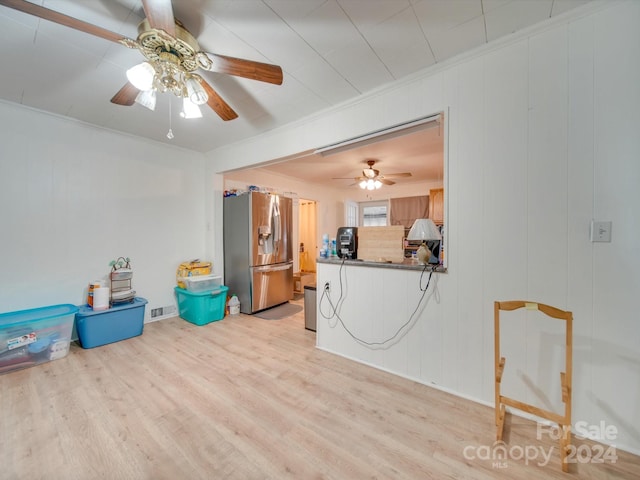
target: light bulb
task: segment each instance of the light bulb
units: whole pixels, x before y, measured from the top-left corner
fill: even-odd
[[[150,90],[152,87],[155,74],[155,70],[151,64],[147,62],[143,62],[127,70],[126,74],[127,78],[133,86],[142,91]]]
[[[197,105],[201,105],[206,103],[208,99],[207,93],[200,82],[197,78],[193,76],[189,76],[185,82],[187,90],[187,95],[193,104]]]
[[[153,111],[155,110],[156,102],[156,89],[145,90],[140,91],[136,97],[135,102]]]
[[[195,104],[188,98],[184,96],[183,103],[183,111],[181,112],[181,116],[186,119],[201,118],[202,114],[199,107]]]

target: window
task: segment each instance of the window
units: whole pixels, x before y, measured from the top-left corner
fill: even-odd
[[[388,201],[378,201],[376,202],[361,202],[359,209],[361,213],[360,220],[360,226],[384,226],[388,225]]]

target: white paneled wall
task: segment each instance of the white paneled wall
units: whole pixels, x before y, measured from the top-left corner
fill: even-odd
[[[529,298],[545,299],[545,303],[567,309],[567,242],[568,216],[567,121],[567,30],[559,28],[529,39],[529,67],[528,88],[529,94],[527,178],[527,289]],[[542,408],[563,412],[563,406],[558,372],[563,371],[564,359],[564,323],[537,315],[522,322],[526,325],[524,350],[526,370],[519,376],[525,400]]]
[[[202,155],[111,132],[5,103],[0,103],[0,266],[0,311],[4,312],[61,303],[81,304],[86,302],[87,285],[90,281],[107,278],[110,261],[120,256],[130,256],[134,270],[133,285],[138,294],[150,301],[145,313],[148,321],[150,308],[174,305],[175,272],[179,262],[203,256],[205,243],[204,160]]]
[[[584,395],[596,418],[611,418],[614,423],[630,422],[625,431],[633,432],[636,442],[640,444],[640,398],[639,317],[637,295],[640,290],[640,245],[638,241],[640,230],[637,208],[640,203],[640,136],[637,131],[640,124],[640,30],[640,2],[634,1],[619,12],[607,10],[596,21],[586,22],[593,28],[594,48],[593,58],[594,74],[593,98],[594,106],[593,218],[613,221],[613,242],[592,245],[593,287],[593,330],[590,340],[592,367],[591,384],[584,385]]]
[[[593,339],[593,298],[594,288],[593,245],[585,239],[588,224],[595,214],[594,209],[594,164],[595,160],[594,139],[595,112],[594,107],[594,55],[593,40],[595,19],[589,18],[576,23],[568,31],[568,47],[575,59],[572,66],[568,71],[568,81],[572,88],[568,91],[568,129],[567,133],[568,201],[567,264],[568,262],[567,304],[571,306],[574,316],[574,397],[584,399],[580,404],[580,414],[586,418],[597,418],[592,400],[587,400],[590,394],[594,368],[594,362],[599,363],[604,359],[594,358]]]
[[[640,329],[636,298],[640,288],[640,227],[636,210],[640,202],[640,2],[636,1],[602,2],[601,9],[511,38],[469,56],[434,68],[354,103],[262,137],[244,145],[211,152],[211,165],[224,172],[251,147],[256,163],[297,153],[282,146],[296,144],[299,151],[442,110],[449,111],[448,178],[448,273],[438,275],[437,290],[408,335],[388,349],[371,349],[355,342],[341,326],[319,316],[318,341],[322,348],[486,403],[493,404],[493,301],[523,298],[574,311],[574,378],[573,419],[595,425],[602,421],[618,428],[617,446],[640,454]],[[531,313],[512,316],[503,327],[503,349],[508,361],[503,384],[509,394],[551,409],[560,406],[558,372],[562,367],[562,331],[556,322],[536,322]],[[407,319],[419,295],[417,273],[385,270],[383,275],[374,275],[366,268],[351,267],[345,271],[346,288],[340,314],[348,328],[363,339],[376,342],[390,335]],[[590,219],[613,221],[612,243],[592,244],[589,239]],[[318,286],[330,278],[333,292],[337,292],[339,268],[320,264]]]

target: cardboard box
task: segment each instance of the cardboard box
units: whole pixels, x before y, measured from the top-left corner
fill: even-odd
[[[400,225],[394,226],[364,227],[358,227],[358,249],[357,253],[358,259],[377,262],[383,262],[402,263],[404,260],[404,227]]]

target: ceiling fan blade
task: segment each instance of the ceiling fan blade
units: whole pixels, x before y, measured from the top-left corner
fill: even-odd
[[[129,82],[128,82],[112,97],[111,101],[112,103],[125,106],[129,106],[133,105],[138,94],[141,91],[138,89]]]
[[[175,22],[171,0],[142,0],[145,15],[151,27],[158,30],[163,30],[168,34],[175,37]]]
[[[13,9],[62,25],[117,43],[134,42],[134,41],[122,35],[55,11],[23,0],[0,0],[0,4]]]
[[[206,53],[212,62],[211,67],[207,70],[232,75],[279,85],[283,83],[283,75],[281,67],[274,65],[243,59],[221,55]]]
[[[378,180],[382,183],[386,185],[391,185],[395,184],[395,182],[387,179],[385,178],[380,177],[376,180]]]
[[[200,77],[199,80],[207,93],[208,96],[207,105],[218,114],[222,120],[227,121],[232,120],[238,117],[237,113],[229,106],[207,82]]]
[[[396,178],[401,177],[411,177],[412,175],[411,173],[407,172],[403,172],[401,173],[388,173],[390,174],[385,173],[384,176],[385,178],[396,177]]]

